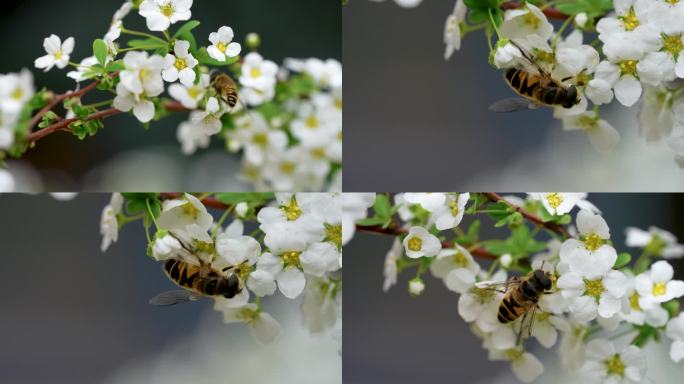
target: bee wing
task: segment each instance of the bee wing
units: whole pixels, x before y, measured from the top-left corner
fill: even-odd
[[[524,110],[530,110],[538,108],[539,104],[531,100],[525,98],[519,97],[514,98],[508,98],[500,100],[496,102],[489,106],[489,110],[495,112],[512,112]]]
[[[201,297],[190,291],[186,290],[174,290],[161,293],[149,300],[149,303],[156,306],[167,306],[194,301],[198,300]]]
[[[484,281],[475,283],[476,288],[494,290],[500,292],[505,292],[513,286],[521,283],[518,279],[512,279],[505,281]]]
[[[534,304],[531,309],[525,312],[522,318],[520,323],[520,327],[517,334],[517,338],[516,345],[521,345],[521,343],[531,336],[531,333],[538,305]]]

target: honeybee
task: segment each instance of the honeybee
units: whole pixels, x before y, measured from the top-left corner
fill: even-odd
[[[580,99],[577,89],[574,84],[567,86],[562,83],[569,78],[558,80],[553,77],[546,71],[521,47],[517,44],[511,41],[511,43],[520,50],[523,56],[531,65],[535,70],[534,72],[526,69],[516,68],[509,68],[504,71],[504,78],[507,84],[518,94],[524,98],[509,98],[501,100],[491,105],[489,109],[496,112],[510,112],[527,109],[534,109],[541,105],[550,107],[561,106],[564,108],[570,108],[579,103]]]
[[[227,104],[231,109],[235,107],[239,101],[238,90],[235,81],[228,75],[222,72],[216,71],[211,73],[210,79],[210,83],[219,98]]]
[[[502,324],[509,324],[522,316],[521,323],[518,333],[518,342],[520,342],[522,336],[529,337],[534,320],[535,313],[538,306],[538,302],[542,294],[550,293],[552,286],[552,275],[541,269],[537,269],[522,277],[514,276],[507,281],[498,283],[486,282],[477,283],[476,286],[485,289],[493,289],[504,293],[498,308],[497,320]]]
[[[180,258],[169,259],[164,262],[163,269],[166,275],[176,284],[185,289],[164,292],[154,297],[150,300],[150,304],[158,306],[163,306],[172,305],[185,302],[195,301],[204,296],[222,296],[226,298],[233,298],[243,290],[239,278],[233,271],[226,276],[225,272],[229,271],[231,267],[224,268],[221,272],[215,269],[198,257],[194,257],[198,262],[198,266]],[[181,242],[186,251],[192,254],[188,248]]]

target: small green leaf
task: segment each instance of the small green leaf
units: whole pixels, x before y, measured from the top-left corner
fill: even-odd
[[[175,38],[177,38],[182,35],[190,32],[198,26],[200,25],[200,22],[196,20],[191,20],[187,22],[182,26],[181,26],[173,36]]]
[[[662,305],[668,312],[670,318],[675,317],[679,312],[680,308],[680,304],[678,300],[677,299],[673,299],[673,300],[663,303]]]
[[[628,252],[623,252],[619,254],[618,253],[618,257],[613,268],[618,269],[628,265],[631,260],[631,256]]]
[[[168,48],[168,43],[164,42],[154,39],[149,38],[147,39],[135,39],[128,41],[128,46],[132,48],[143,50],[154,50],[164,48]]]
[[[100,39],[96,39],[93,44],[93,53],[94,55],[97,59],[100,64],[104,66],[105,64],[108,52],[108,47],[104,40]]]
[[[125,66],[121,60],[116,60],[118,61],[113,61],[108,64],[107,63],[106,70],[108,72],[115,72],[120,71],[125,69]]]
[[[385,224],[386,220],[386,218],[380,217],[374,217],[370,218],[366,218],[358,221],[357,222],[358,225],[367,226],[376,226]]]
[[[375,212],[378,217],[387,218],[389,217],[391,210],[391,204],[388,199],[387,195],[382,194],[378,194],[375,202],[373,207]]]

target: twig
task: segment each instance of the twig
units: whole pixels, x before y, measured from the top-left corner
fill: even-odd
[[[549,18],[563,20],[570,18],[571,16],[563,13],[556,9],[552,8],[545,8],[541,11]],[[525,6],[521,3],[508,1],[502,4],[502,8],[505,10],[512,9],[517,9]]]
[[[53,109],[65,100],[72,98],[79,97],[93,90],[99,85],[100,81],[97,80],[80,90],[57,95],[55,95],[49,103],[37,113],[32,118],[29,123],[29,132],[32,132],[35,126],[42,118],[45,114]]]
[[[566,238],[571,237],[566,228],[561,225],[549,222],[546,222],[537,216],[511,203],[506,200],[501,196],[496,193],[490,192],[485,193],[485,195],[490,201],[495,202],[503,202],[516,210],[519,213],[527,220],[533,223],[538,226],[558,234]]]

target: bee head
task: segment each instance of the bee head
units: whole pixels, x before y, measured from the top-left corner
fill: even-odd
[[[549,273],[544,271],[540,269],[536,269],[538,270],[535,270],[533,276],[536,281],[539,285],[541,287],[546,291],[551,289],[552,287],[552,283],[551,278]]]
[[[574,85],[570,85],[566,90],[566,97],[562,105],[565,108],[570,108],[579,103],[580,99],[579,99],[576,87]]]

